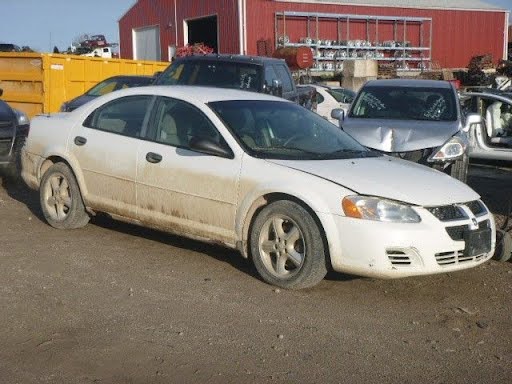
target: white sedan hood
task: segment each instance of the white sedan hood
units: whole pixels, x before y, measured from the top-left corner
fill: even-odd
[[[335,160],[269,160],[270,162],[301,171],[329,180],[363,195],[377,196],[409,203],[414,205],[429,206],[445,205],[472,201],[478,199],[479,195],[468,186],[444,173],[407,161],[390,157],[382,157]]]

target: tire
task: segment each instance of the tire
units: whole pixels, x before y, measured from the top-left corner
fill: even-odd
[[[327,272],[327,260],[324,247],[324,240],[319,227],[308,211],[298,204],[291,201],[282,200],[270,204],[261,210],[252,226],[250,236],[250,247],[252,259],[256,269],[263,280],[269,284],[288,289],[300,289],[314,286],[324,278]]]
[[[502,262],[505,262],[511,259],[512,251],[512,239],[511,235],[507,232],[502,230],[497,230],[497,240],[495,252],[492,258],[495,260]]]
[[[63,163],[56,163],[49,168],[42,177],[40,188],[40,202],[43,214],[47,221],[52,227],[60,229],[73,229],[80,228],[86,225],[90,218],[85,209],[80,190],[73,173],[69,167]]]
[[[456,161],[451,165],[450,170],[450,176],[451,176],[465,183],[467,182],[467,178],[469,165],[469,156],[465,153],[462,158]]]

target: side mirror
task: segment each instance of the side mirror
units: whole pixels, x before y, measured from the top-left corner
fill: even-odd
[[[232,159],[234,158],[234,155],[230,148],[226,145],[223,145],[206,138],[192,137],[189,141],[189,147],[193,150],[202,153],[215,156]]]
[[[342,121],[343,121],[345,116],[345,112],[343,109],[339,108],[336,108],[331,111],[331,117],[341,122]]]
[[[281,80],[276,79],[272,80],[272,81],[271,94],[280,97],[284,96],[283,95],[283,88]]]
[[[463,131],[468,133],[472,125],[479,124],[483,124],[483,119],[481,115],[475,113],[467,114],[465,126],[463,127]]]

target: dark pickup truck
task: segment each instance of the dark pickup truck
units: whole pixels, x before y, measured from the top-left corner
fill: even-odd
[[[201,56],[189,56],[176,59],[165,71],[161,73],[155,81],[154,85],[196,85],[245,90],[276,95],[295,102],[309,109],[316,110],[316,90],[309,86],[296,86],[294,82],[290,71],[284,60],[265,57],[237,55],[203,55]]]

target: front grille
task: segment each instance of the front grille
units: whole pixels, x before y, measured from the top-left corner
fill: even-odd
[[[460,220],[468,218],[463,210],[459,206],[453,205],[447,205],[449,206],[428,207],[426,209],[442,222]]]
[[[479,222],[479,229],[488,228],[490,228],[490,220],[486,220]]]
[[[478,217],[479,216],[481,216],[487,213],[487,209],[485,207],[479,200],[475,200],[466,204],[467,206],[474,215]]]
[[[477,262],[482,260],[487,255],[482,254],[475,256],[464,256],[464,250],[461,250],[453,252],[443,252],[435,254],[436,262],[437,260],[438,265],[443,266],[448,266],[457,264],[461,264],[471,262]]]
[[[446,230],[451,239],[455,241],[459,241],[463,240],[464,236],[464,232],[470,227],[467,225],[459,225],[461,226],[446,227]]]
[[[456,241],[460,241],[464,240],[464,232],[469,229],[469,225],[458,225],[460,226],[445,227],[446,231],[452,240]],[[478,223],[479,227],[479,229],[488,228],[490,227],[490,221],[488,220],[484,220]]]
[[[469,225],[455,225],[457,226],[449,227],[445,227],[446,231],[452,240],[459,241],[465,240],[464,239],[464,232],[468,230],[469,229]],[[478,228],[481,229],[486,228],[490,228],[491,224],[492,223],[488,220],[484,220],[478,223]]]
[[[464,204],[455,205],[451,205],[432,207],[426,207],[426,209],[442,222],[461,220],[469,218],[468,217],[461,206],[465,206],[477,217],[487,214],[487,210],[483,204],[479,200],[475,200]]]
[[[400,152],[388,153],[389,155],[410,161],[429,166],[430,165],[431,165],[428,161],[429,156],[431,155],[432,149],[421,149],[423,150],[418,150],[406,152]]]

